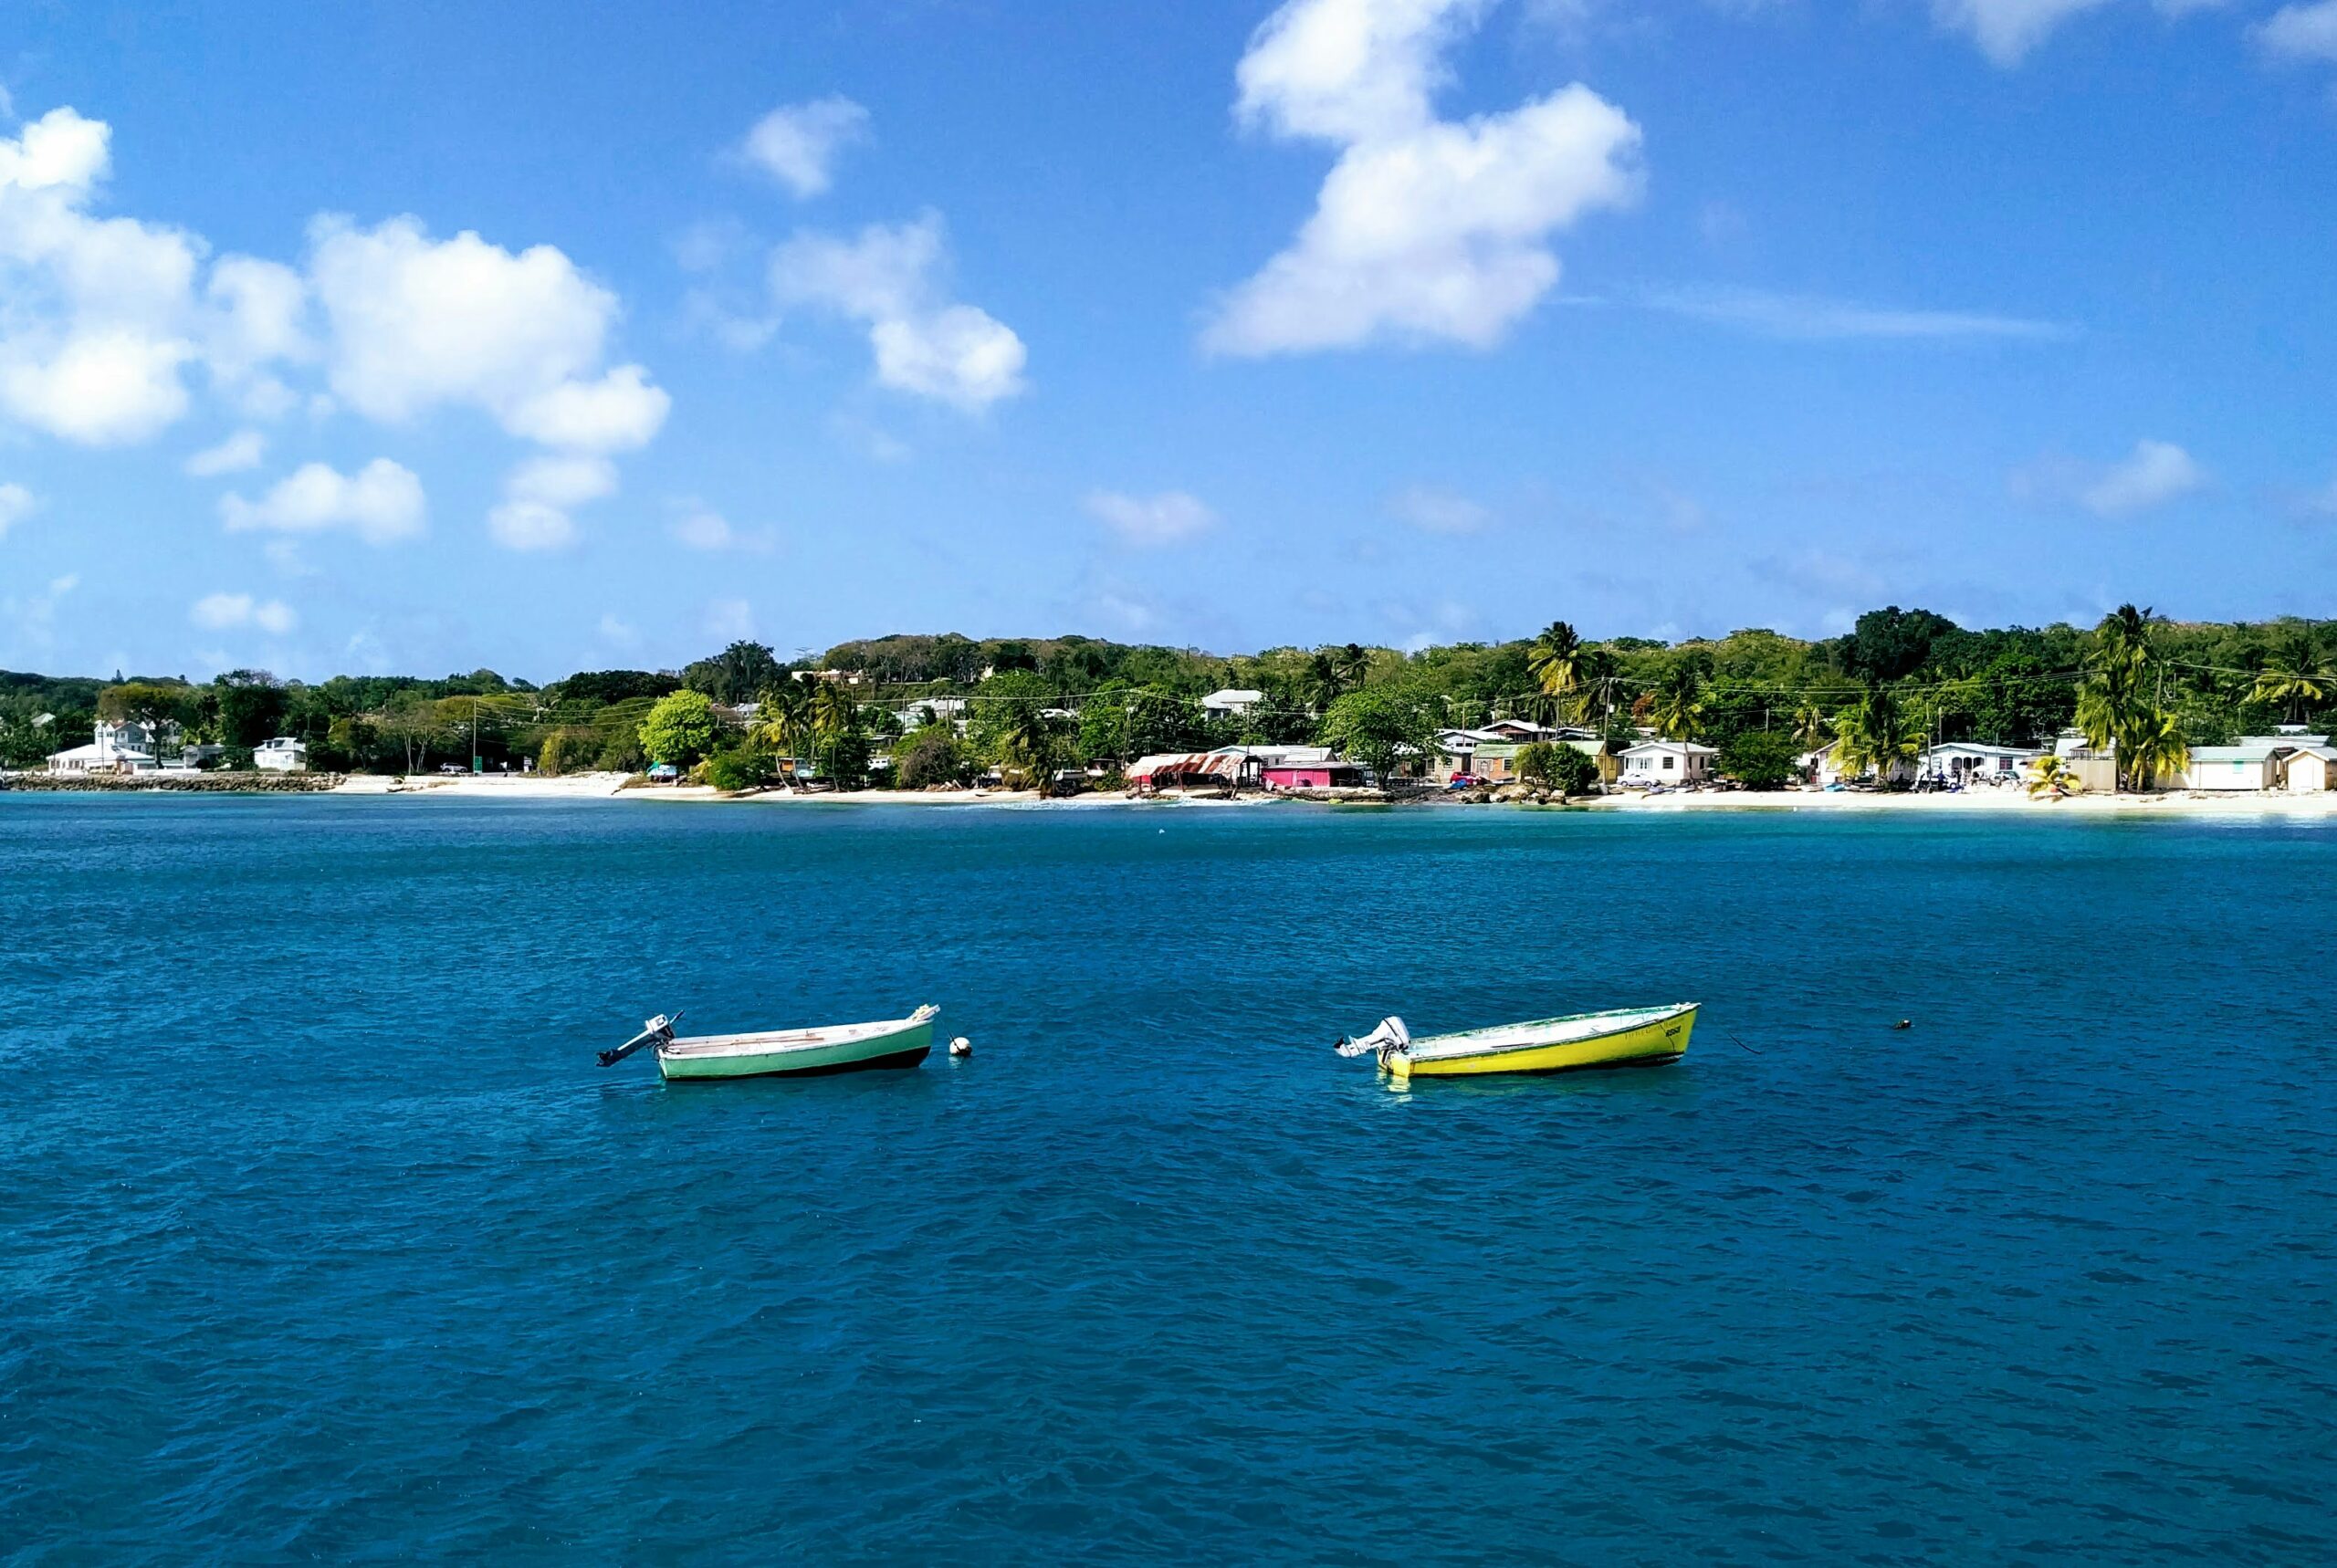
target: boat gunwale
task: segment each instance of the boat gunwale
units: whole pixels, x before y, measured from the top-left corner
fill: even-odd
[[[1698,1001],[1649,1007],[1615,1009],[1500,1025],[1414,1039],[1402,1053],[1412,1061],[1441,1060],[1474,1055],[1496,1055],[1545,1049],[1559,1045],[1586,1044],[1692,1014],[1702,1006]],[[1555,1025],[1579,1023],[1598,1019],[1619,1019],[1614,1026],[1559,1039],[1525,1037],[1507,1039]],[[1504,1037],[1502,1043],[1491,1043],[1497,1037]]]
[[[735,1056],[780,1056],[879,1041],[930,1027],[932,1019],[914,1018],[786,1031],[757,1031],[722,1035],[678,1038],[655,1048],[661,1060],[717,1060]]]

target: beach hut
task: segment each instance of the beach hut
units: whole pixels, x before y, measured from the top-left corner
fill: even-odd
[[[1957,785],[2018,780],[2039,753],[2032,749],[1989,745],[1974,742],[1949,742],[1933,746],[1924,753],[1923,772],[1933,779]]]
[[[2300,747],[2283,759],[2281,787],[2290,792],[2324,792],[2337,785],[2337,748],[2321,744]]]
[[[1130,784],[1149,794],[1166,789],[1204,788],[1231,789],[1242,781],[1246,758],[1239,751],[1190,754],[1158,754],[1140,758],[1125,771]]]
[[[2190,747],[2190,762],[2183,776],[2183,787],[2195,790],[2223,792],[2261,791],[2273,788],[2277,781],[2276,752],[2281,748],[2263,737],[2243,737],[2239,745]]]

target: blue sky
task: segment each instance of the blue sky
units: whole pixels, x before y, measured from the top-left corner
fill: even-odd
[[[2337,0],[1189,0],[1173,6],[910,0],[831,6],[76,3],[11,6],[0,71],[0,666],[69,672],[499,670],[543,681],[582,667],[676,664],[742,633],[793,651],[896,630],[1105,636],[1211,647],[1514,637],[1563,616],[1595,634],[1829,633],[1876,603],[1922,604],[1977,624],[2091,618],[2122,598],[2196,618],[2330,613],[2337,576]]]

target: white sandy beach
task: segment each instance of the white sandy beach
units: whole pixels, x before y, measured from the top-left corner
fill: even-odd
[[[2221,820],[2337,817],[2337,793],[2178,792],[2110,795],[2080,794],[2057,800],[2032,800],[2024,790],[2008,789],[1933,794],[1804,790],[1675,792],[1651,797],[1627,792],[1584,803],[1593,810],[1642,813],[1758,810],[1856,814],[1880,812],[2018,814],[2038,818],[2104,815]],[[898,806],[1037,806],[1064,810],[1140,804],[1155,809],[1215,809],[1297,805],[1305,802],[1252,794],[1234,800],[1200,796],[1135,801],[1116,792],[1041,802],[1028,790],[899,791],[876,789],[802,794],[779,789],[730,798],[709,787],[693,785],[626,787],[627,774],[593,773],[556,778],[535,776],[353,777],[336,788],[335,794],[411,795],[450,800],[624,799],[630,801],[773,806],[894,805]]]

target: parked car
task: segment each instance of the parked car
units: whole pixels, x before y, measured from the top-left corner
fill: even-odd
[[[678,783],[682,772],[676,765],[661,762],[647,768],[646,777],[652,783]]]

